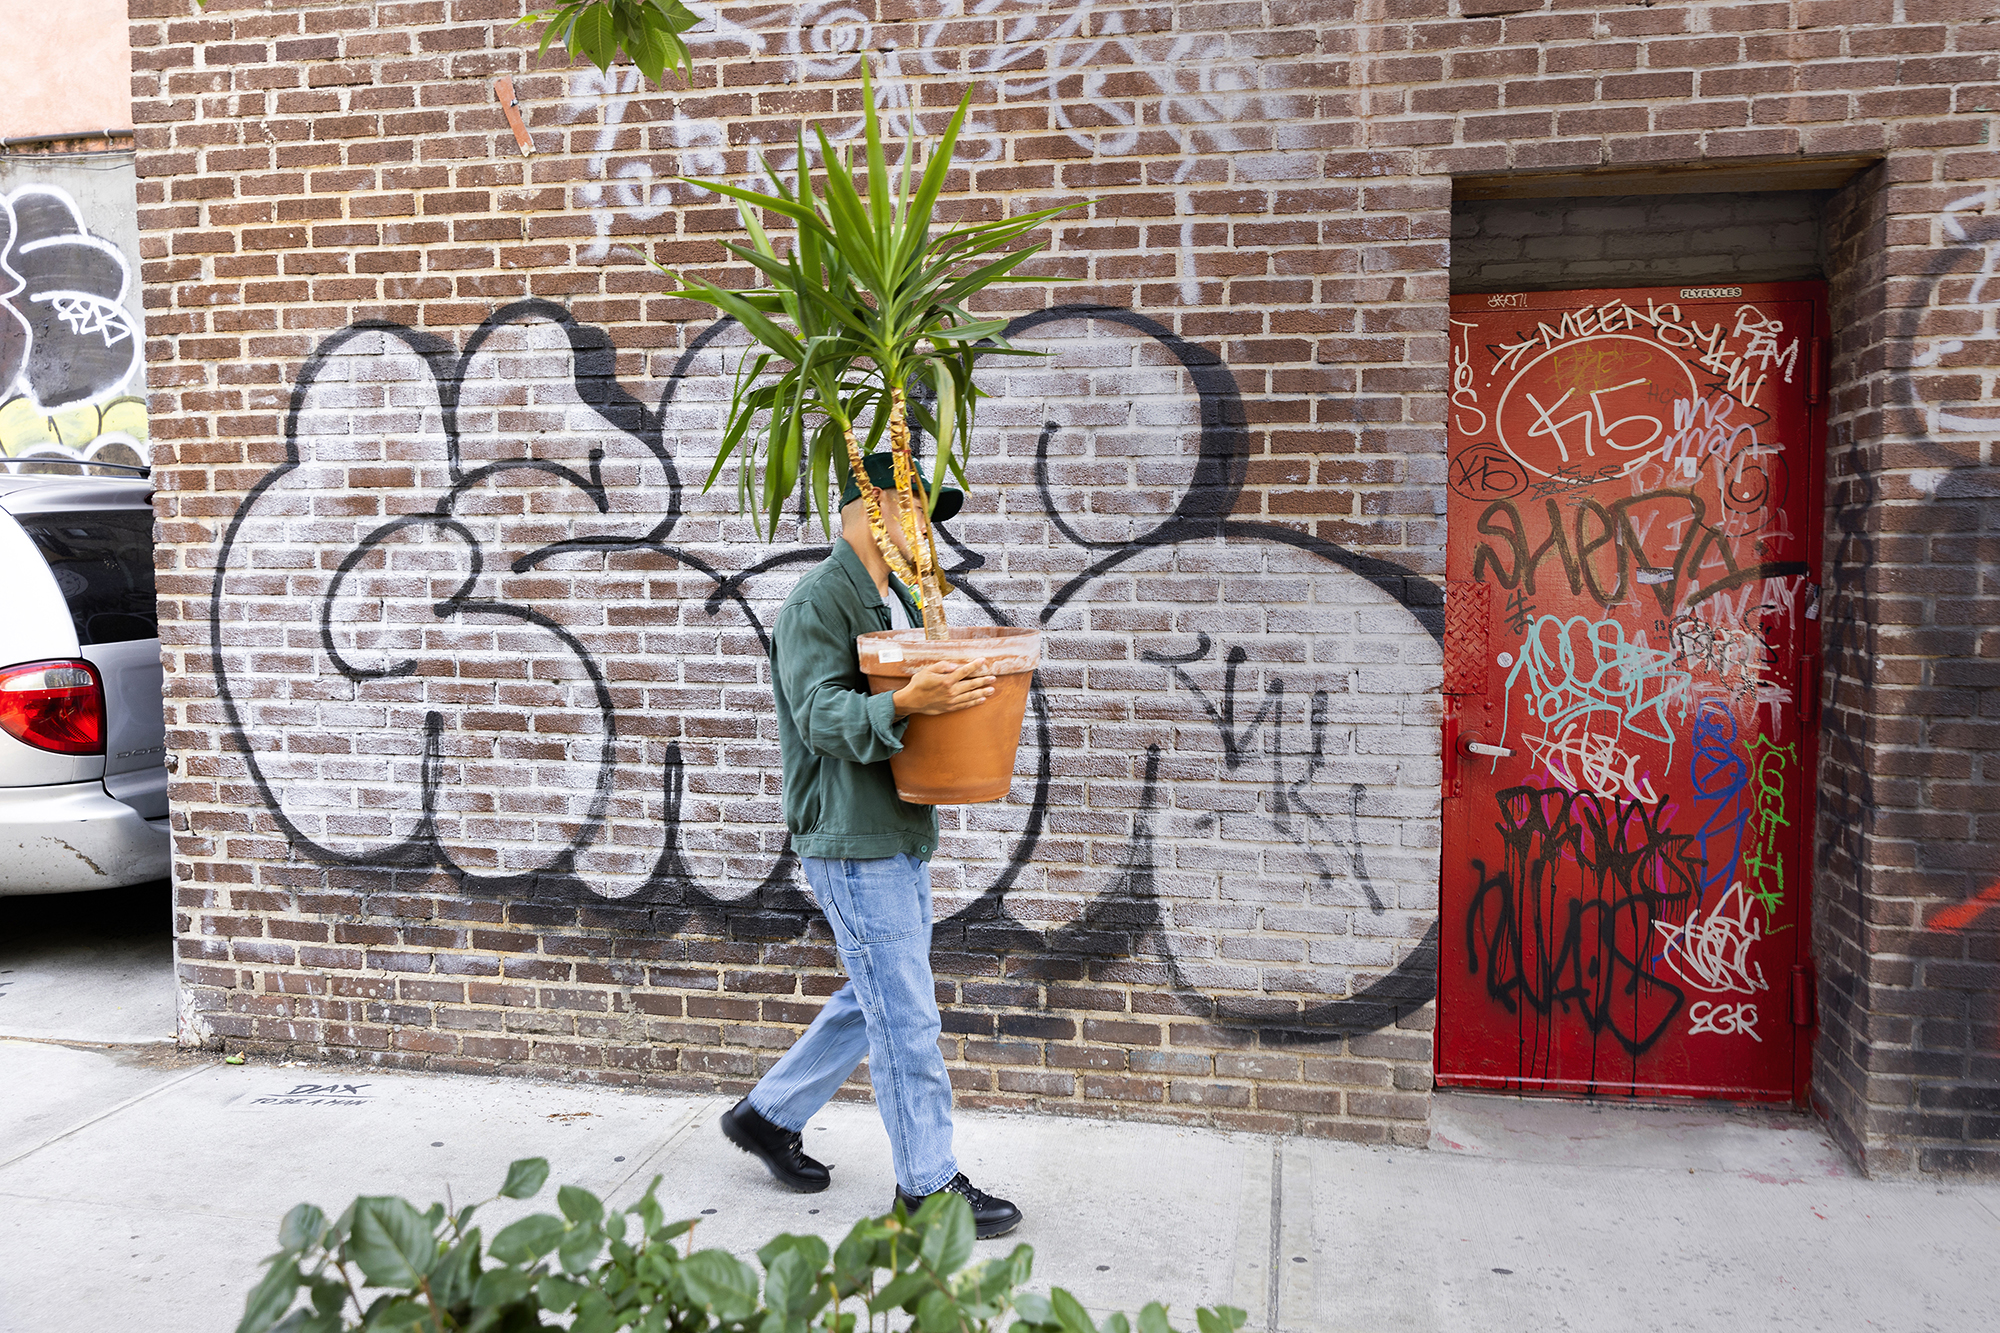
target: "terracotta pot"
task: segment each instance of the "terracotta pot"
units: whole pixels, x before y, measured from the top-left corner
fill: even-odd
[[[1040,630],[999,627],[952,628],[948,640],[928,641],[922,629],[878,631],[857,636],[857,651],[872,694],[899,689],[926,662],[960,663],[985,658],[997,676],[994,695],[978,706],[938,716],[912,715],[904,734],[904,748],[890,760],[899,796],[907,802],[928,805],[967,804],[1001,799],[1009,791],[1032,678],[1039,659]]]

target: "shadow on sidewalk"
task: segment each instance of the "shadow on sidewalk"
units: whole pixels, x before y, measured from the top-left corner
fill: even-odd
[[[150,1044],[173,1040],[176,1008],[172,941],[171,888],[167,880],[133,886],[68,894],[0,896],[0,1036],[109,1044]]]

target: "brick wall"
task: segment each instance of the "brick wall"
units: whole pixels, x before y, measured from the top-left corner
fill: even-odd
[[[1451,278],[1453,292],[1504,292],[1593,288],[1762,283],[1825,277],[1821,219],[1827,191],[1793,191],[1456,201],[1453,207]]]
[[[1912,171],[1893,159],[1838,195],[1829,218],[1836,338],[1828,520],[1827,711],[1821,780],[1821,891],[1815,943],[1824,980],[1815,1092],[1840,1136],[1874,1170],[2000,1171],[2000,1014],[2000,910],[2000,821],[1995,818],[2000,677],[1995,668],[1995,531],[1992,296],[1985,283],[1999,241],[1989,184],[1897,180]]]
[[[1829,204],[1829,270],[1843,307],[1829,584],[1853,627],[1829,657],[1828,745],[1818,946],[1827,986],[1820,1095],[1858,1149],[1887,1167],[1968,1166],[1994,1128],[1962,1090],[1918,1127],[1960,1158],[1894,1159],[1920,1097],[1994,1081],[1992,917],[1925,932],[1992,877],[1994,829],[1979,822],[1980,603],[1987,501],[1970,497],[1918,554],[1886,537],[1910,476],[1990,495],[1988,223],[2000,37],[1970,0],[1620,7],[1428,0],[1207,5],[877,3],[727,8],[694,35],[698,69],[685,92],[530,60],[518,0],[243,7],[132,0],[134,82],[173,732],[185,1037],[448,1067],[518,1067],[674,1087],[742,1088],[839,982],[830,948],[781,843],[759,634],[815,532],[760,547],[723,497],[699,493],[735,344],[636,260],[720,269],[733,214],[671,178],[741,173],[807,116],[846,134],[858,117],[857,50],[876,52],[885,113],[932,127],[969,84],[975,125],[951,207],[987,213],[1091,196],[1034,271],[1073,282],[1015,289],[991,305],[1052,358],[992,376],[974,502],[954,530],[969,618],[1048,624],[1052,645],[1011,800],[955,812],[943,849],[939,973],[961,1101],[1421,1143],[1425,1135],[1437,910],[1437,652],[1452,177],[1878,156],[1886,162]],[[1895,776],[1888,749],[1961,753],[1965,777]],[[537,152],[518,155],[490,87],[514,75]],[[1936,597],[1901,591],[1890,565],[1936,571]],[[1951,868],[1922,868],[1919,842],[1959,849]],[[1886,986],[1920,1014],[1892,1032]]]

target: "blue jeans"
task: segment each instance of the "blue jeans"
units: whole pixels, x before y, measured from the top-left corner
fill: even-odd
[[[951,1086],[938,1046],[941,1024],[930,963],[932,927],[931,881],[927,862],[904,854],[882,859],[801,858],[805,875],[833,932],[849,982],[829,999],[808,1029],[748,1095],[752,1108],[779,1127],[798,1132],[866,1056],[876,1103],[890,1140],[896,1179],[904,1191],[919,1198],[942,1189],[958,1172],[952,1149]]]

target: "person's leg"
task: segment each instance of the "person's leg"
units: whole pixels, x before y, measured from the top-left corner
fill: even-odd
[[[832,1095],[868,1052],[868,1040],[864,1016],[852,981],[830,997],[810,1026],[741,1102],[721,1117],[721,1132],[735,1145],[762,1160],[780,1184],[801,1192],[816,1192],[829,1186],[831,1168],[805,1154],[801,1132],[809,1119]],[[827,901],[827,862],[805,857],[804,870],[820,902]]]
[[[749,1104],[768,1121],[788,1130],[800,1131],[869,1053],[869,1041],[863,1011],[851,981],[828,999],[807,1030],[749,1093]]]
[[[952,1150],[951,1085],[937,1044],[941,1026],[930,965],[931,889],[928,865],[914,856],[903,855],[879,860],[828,861],[821,906],[834,930],[844,965],[865,1020],[871,1081],[878,1109],[889,1136],[898,1185],[918,1198],[944,1188],[958,1173]]]

